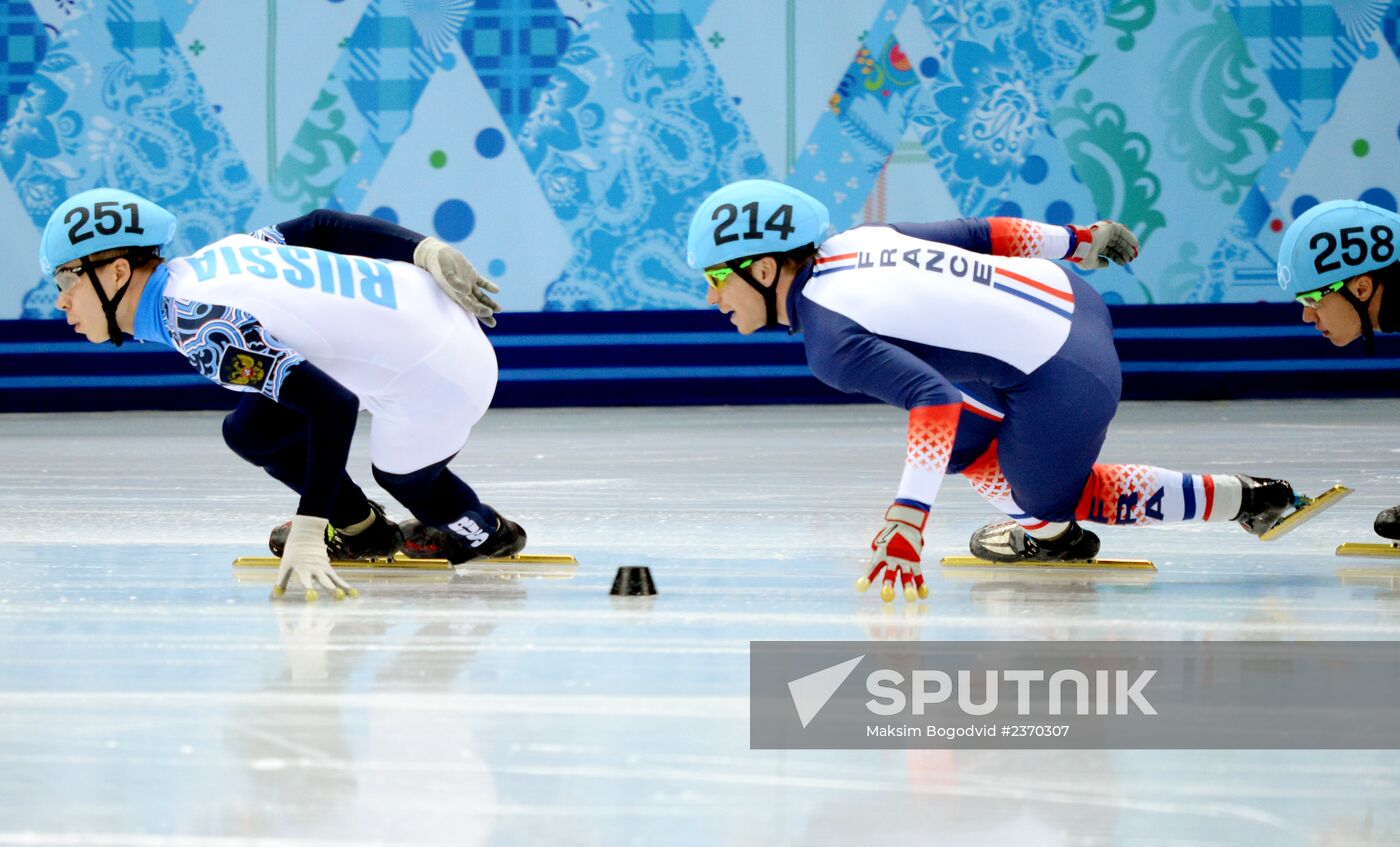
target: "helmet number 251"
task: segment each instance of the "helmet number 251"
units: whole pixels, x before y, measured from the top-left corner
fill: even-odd
[[[717,246],[739,240],[741,235],[725,232],[735,224],[741,211],[748,216],[748,230],[742,233],[742,238],[746,240],[762,239],[763,235],[758,226],[758,202],[751,202],[740,208],[728,203],[717,206],[711,220],[720,221],[714,231],[714,242]],[[792,225],[793,207],[789,204],[782,204],[765,222],[763,230],[777,232],[780,240],[786,240],[796,228]]]
[[[120,204],[114,201],[96,202],[91,210],[83,206],[75,206],[64,217],[64,224],[71,224],[68,233],[70,243],[75,245],[94,237],[95,234],[112,235],[122,230],[124,225],[126,233],[141,234],[145,231],[140,225],[138,207],[136,203]],[[119,209],[130,213],[130,223],[127,223]],[[96,233],[89,229],[85,229],[90,220]]]
[[[1338,270],[1342,265],[1342,261],[1330,260],[1339,245],[1338,235],[1342,249],[1341,258],[1347,265],[1356,266],[1366,261],[1368,252],[1366,240],[1358,236],[1365,231],[1364,226],[1342,228],[1336,236],[1330,232],[1319,232],[1312,237],[1308,245],[1312,250],[1323,249],[1314,258],[1314,269],[1320,274]],[[1394,257],[1393,231],[1383,224],[1371,227],[1371,243],[1369,253],[1374,262],[1381,263],[1390,261]]]

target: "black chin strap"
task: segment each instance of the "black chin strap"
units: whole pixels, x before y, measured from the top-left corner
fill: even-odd
[[[778,319],[778,280],[776,274],[772,286],[764,286],[751,274],[749,268],[740,268],[741,260],[731,260],[725,263],[732,271],[758,292],[764,298],[766,309],[766,322],[763,328],[770,329],[780,326]],[[775,262],[779,262],[777,274],[781,274],[781,262],[774,256]],[[768,258],[772,254],[768,254],[757,259]]]
[[[1368,306],[1370,299],[1375,297],[1375,288],[1373,284],[1371,296],[1367,301],[1363,302],[1345,286],[1337,290],[1354,308],[1360,319],[1362,334],[1367,355],[1374,355],[1375,350],[1374,339],[1374,329],[1369,314]]]
[[[124,342],[124,334],[118,325],[116,316],[117,308],[126,293],[131,281],[130,276],[112,298],[108,298],[98,278],[95,265],[91,262],[90,257],[85,256],[80,259],[84,271],[87,275],[104,311],[109,331],[109,341],[115,346],[120,347]]]

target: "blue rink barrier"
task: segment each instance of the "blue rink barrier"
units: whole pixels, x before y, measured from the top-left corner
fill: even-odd
[[[500,380],[495,407],[740,404],[862,401],[821,384],[808,373],[801,338],[774,331],[740,337],[724,317],[709,309],[655,312],[516,313],[503,315],[489,335],[498,353]],[[1112,307],[1116,344],[1123,362],[1125,399],[1213,399],[1392,395],[1400,372],[1400,339],[1377,335],[1377,356],[1366,357],[1359,343],[1340,351],[1298,320],[1298,307],[1289,303]],[[161,346],[131,342],[119,349],[85,342],[60,321],[0,321],[0,411],[19,412],[137,409],[219,409],[231,407],[238,397],[197,375],[181,356]]]

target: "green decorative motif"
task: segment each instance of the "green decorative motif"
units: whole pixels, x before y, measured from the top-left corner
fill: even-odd
[[[1129,52],[1136,46],[1136,35],[1152,23],[1156,15],[1156,0],[1115,0],[1109,10],[1103,24],[1124,33],[1115,42],[1120,51]]]
[[[1269,108],[1264,97],[1255,96],[1263,83],[1262,75],[1251,60],[1242,37],[1226,9],[1216,9],[1212,23],[1189,30],[1172,48],[1159,104],[1169,120],[1167,139],[1169,155],[1188,163],[1190,177],[1194,185],[1208,193],[1220,192],[1220,199],[1234,205],[1254,183],[1257,174],[1280,139],[1274,128],[1261,120]]]
[[[1051,116],[1055,134],[1061,139],[1078,176],[1091,194],[1098,214],[1120,221],[1131,229],[1144,244],[1152,232],[1166,225],[1165,215],[1153,208],[1160,196],[1161,184],[1157,176],[1147,169],[1151,154],[1151,145],[1145,135],[1127,130],[1125,112],[1113,103],[1091,104],[1093,94],[1087,89],[1081,89],[1073,97],[1074,106],[1059,107]]]
[[[335,107],[340,98],[323,88],[314,104],[312,113],[300,127],[293,141],[292,150],[283,158],[271,189],[278,199],[297,202],[299,210],[306,213],[329,204],[336,184],[357,151],[354,142],[343,131],[347,118],[344,109]]]
[[[1178,258],[1152,279],[1160,301],[1168,303],[1185,302],[1197,288],[1207,269],[1205,265],[1195,261],[1199,251],[1198,245],[1192,242],[1186,242],[1178,246]],[[1150,297],[1148,302],[1154,301]]]

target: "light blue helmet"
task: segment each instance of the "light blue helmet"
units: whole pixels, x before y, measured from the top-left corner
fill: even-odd
[[[1359,201],[1337,200],[1318,204],[1299,216],[1285,232],[1278,256],[1277,273],[1279,284],[1286,291],[1303,292],[1312,290],[1390,265],[1396,261],[1395,239],[1400,230],[1400,216],[1379,207]]]
[[[767,180],[745,180],[730,184],[714,192],[700,206],[692,219],[688,236],[687,263],[693,268],[699,270],[744,257],[785,252],[810,244],[819,246],[826,237],[830,221],[829,211],[821,202],[803,192],[780,183]]]
[[[154,247],[160,254],[174,238],[177,222],[175,216],[151,201],[132,193],[112,188],[95,188],[73,196],[59,205],[50,217],[42,235],[40,254],[41,270],[46,275],[52,275],[55,269],[82,257],[119,247]]]

